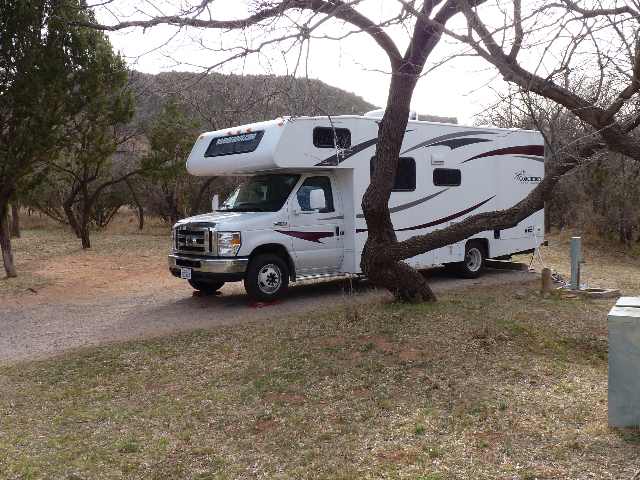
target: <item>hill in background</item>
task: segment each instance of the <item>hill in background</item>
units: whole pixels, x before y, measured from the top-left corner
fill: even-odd
[[[328,85],[318,80],[262,75],[225,75],[216,73],[204,74],[181,72],[162,73],[155,75],[132,72],[131,81],[136,98],[137,110],[134,125],[145,125],[159,112],[167,98],[174,98],[194,120],[201,124],[204,130],[215,130],[232,126],[277,118],[283,116],[362,114],[376,107],[353,94]]]
[[[177,100],[189,115],[201,125],[203,130],[213,130],[286,116],[360,115],[377,108],[357,95],[329,85],[319,80],[267,75],[248,75],[244,76],[213,73],[168,72],[155,75],[133,72],[130,78],[136,98],[137,110],[133,125],[142,126],[147,125],[153,116],[160,112],[163,103],[171,97]],[[458,123],[456,118],[420,114],[420,120],[450,123]]]

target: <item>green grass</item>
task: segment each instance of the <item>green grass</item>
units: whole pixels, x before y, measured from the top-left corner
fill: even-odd
[[[337,306],[332,310],[260,324],[86,350],[47,361],[0,367],[0,478],[164,478],[259,478],[305,479],[407,478],[411,479],[580,478],[586,472],[598,478],[630,478],[639,459],[637,432],[610,431],[606,423],[606,313],[611,303],[559,298],[539,299],[532,284],[522,299],[514,297],[523,287],[450,293],[433,305],[401,305]]]

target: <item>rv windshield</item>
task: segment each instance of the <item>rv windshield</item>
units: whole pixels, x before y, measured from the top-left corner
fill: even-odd
[[[285,174],[270,174],[250,177],[247,182],[240,185],[221,206],[218,211],[227,212],[275,212],[281,209],[299,178],[299,175]]]

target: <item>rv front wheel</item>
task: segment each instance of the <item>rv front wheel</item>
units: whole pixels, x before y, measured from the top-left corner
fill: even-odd
[[[486,255],[484,246],[479,242],[470,242],[466,244],[465,253],[465,258],[463,262],[460,262],[455,265],[458,274],[464,278],[476,278],[480,276],[484,270]]]
[[[259,301],[271,301],[277,299],[285,293],[288,287],[289,273],[286,262],[279,256],[272,254],[260,254],[251,260],[244,283],[247,292],[252,299]]]

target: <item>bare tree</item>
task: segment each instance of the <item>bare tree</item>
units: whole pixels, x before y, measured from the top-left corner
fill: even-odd
[[[582,163],[558,184],[545,206],[545,226],[549,229],[554,226],[562,229],[567,227],[595,233],[603,238],[617,239],[619,243],[629,246],[640,237],[640,162],[614,152],[604,151]],[[491,124],[504,128],[536,128],[544,132],[550,149],[554,151],[560,151],[581,138],[590,134],[592,129],[566,108],[546,98],[524,92],[515,85],[505,92],[498,93],[496,102],[487,107],[477,118],[479,124]],[[585,82],[577,85],[571,85],[571,90],[587,96],[598,87],[598,83]],[[612,95],[616,95],[615,89],[602,87]]]
[[[328,20],[343,22],[358,31],[367,33],[388,57],[391,77],[388,99],[384,117],[380,123],[376,154],[376,168],[362,202],[362,206],[368,229],[368,237],[362,257],[361,268],[373,282],[389,289],[400,299],[410,301],[436,300],[424,277],[403,261],[409,258],[463,240],[482,231],[511,228],[544,206],[544,201],[560,178],[580,161],[602,148],[600,136],[586,136],[557,154],[558,158],[544,179],[528,197],[507,210],[474,215],[452,226],[398,242],[391,220],[388,204],[397,167],[401,147],[409,117],[411,99],[417,83],[424,71],[425,64],[445,32],[475,48],[478,43],[471,34],[461,35],[447,30],[447,24],[458,12],[466,15],[471,29],[483,31],[483,39],[490,43],[491,33],[483,30],[475,9],[487,0],[427,0],[421,2],[397,0],[401,9],[397,16],[382,22],[375,22],[356,9],[362,0],[345,1],[335,0],[286,0],[256,3],[255,11],[245,18],[233,20],[218,20],[208,8],[215,2],[206,0],[197,6],[177,15],[119,22],[112,25],[91,25],[95,28],[118,30],[133,27],[147,28],[162,24],[184,27],[248,30],[253,27],[267,29],[290,12],[309,12],[308,16],[291,24],[284,35],[265,40],[257,46],[239,46],[227,60],[258,52],[267,44],[295,39],[301,42],[309,40],[317,27]],[[511,66],[520,49],[520,37],[524,34],[516,29],[514,47],[503,55],[507,60],[498,61],[502,51],[499,47],[478,51],[496,64]],[[408,46],[403,53],[384,27],[400,22],[409,34]],[[517,18],[520,14],[520,1],[514,0]],[[538,90],[546,92],[544,82],[541,78]],[[634,87],[621,95],[625,99],[634,91]],[[524,75],[527,86],[531,83],[532,75]],[[563,97],[576,102],[569,91]],[[611,141],[620,135],[610,131]],[[579,109],[585,105],[578,102],[574,108]],[[338,39],[347,42],[349,34]],[[511,79],[515,74],[509,69],[508,75]]]
[[[478,10],[467,0],[457,0],[468,21],[468,34],[446,33],[470,46],[476,54],[495,66],[504,79],[522,90],[548,99],[567,109],[584,125],[588,127],[591,134],[612,151],[640,161],[640,142],[634,133],[640,122],[637,100],[637,95],[640,90],[640,39],[637,32],[640,27],[640,8],[635,2],[603,1],[590,2],[595,8],[584,8],[579,5],[586,3],[567,0],[556,2],[539,2],[524,13],[520,0],[494,1],[494,7],[511,11],[511,19],[498,27],[484,22]],[[530,57],[524,65],[520,60],[523,52],[537,57],[532,61]],[[575,87],[587,80],[592,84],[588,91]],[[615,95],[610,94],[612,89],[617,90]]]

